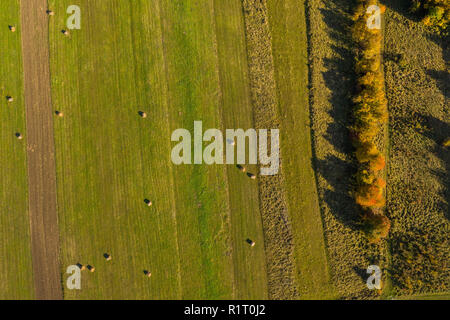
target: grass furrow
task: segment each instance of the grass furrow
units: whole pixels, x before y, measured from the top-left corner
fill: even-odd
[[[295,259],[297,263],[299,292],[302,299],[313,298],[329,298],[333,296],[333,290],[330,279],[324,240],[322,223],[313,168],[310,129],[310,119],[308,95],[308,67],[305,7],[303,1],[285,0],[267,0],[268,12],[271,34],[279,110],[282,131],[281,152],[283,156],[283,173],[285,177],[285,185],[287,204],[293,229],[295,248]]]
[[[56,1],[49,4],[57,14],[51,22],[51,54],[53,98],[55,109],[64,112],[64,117],[55,119],[55,130],[60,212],[62,273],[69,264],[81,263],[95,265],[96,273],[83,272],[81,291],[65,291],[65,298],[163,299],[180,297],[179,266],[174,208],[173,204],[171,171],[167,164],[170,151],[167,139],[167,100],[163,93],[165,86],[159,21],[153,14],[155,9],[154,2],[140,1],[85,1],[80,3],[83,20],[81,30],[73,30],[68,38],[60,32],[64,28],[66,1]],[[114,260],[106,262],[102,253],[110,253]],[[137,111],[145,111],[149,116],[145,119],[140,117]],[[143,199],[151,199],[153,207],[147,207]],[[153,273],[151,278],[144,277],[144,269]]]
[[[34,295],[34,288],[31,259],[30,238],[30,231],[27,194],[28,190],[27,179],[26,146],[25,133],[26,129],[25,112],[23,93],[23,79],[19,4],[18,0],[5,0],[0,3],[0,44],[2,49],[0,53],[0,117],[1,121],[0,130],[1,151],[0,156],[0,290],[0,299],[32,299]],[[24,140],[18,140],[15,135],[18,131],[24,136]],[[7,102],[6,95],[13,97],[14,102]],[[10,25],[16,28],[16,32],[11,32],[8,27]]]
[[[226,175],[221,165],[182,165],[174,168],[178,232],[180,239],[181,278],[183,290],[183,298],[195,299],[204,298],[208,299],[231,298],[233,294],[233,270],[228,222],[229,216]],[[219,109],[219,95],[220,91],[214,45],[214,18],[211,14],[211,2],[200,4],[194,1],[185,1],[181,2],[161,2],[165,53],[169,94],[170,129],[186,128],[193,134],[194,120],[202,120],[204,129],[222,127]]]
[[[234,275],[236,284],[237,299],[260,299],[267,298],[267,279],[264,246],[261,217],[259,209],[258,188],[257,184],[237,169],[235,165],[227,165],[227,173],[229,190],[231,217],[231,234],[233,246]],[[242,128],[246,130],[254,127],[252,107],[250,95],[248,70],[245,37],[245,28],[241,2],[237,0],[226,1],[214,0],[214,11],[217,39],[217,50],[221,91],[221,110],[224,127],[232,129]],[[252,249],[246,241],[248,237],[257,243]],[[256,173],[256,166],[247,166],[247,170]]]

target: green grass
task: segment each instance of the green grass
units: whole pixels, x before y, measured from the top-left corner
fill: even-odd
[[[55,138],[57,154],[58,200],[60,221],[62,273],[68,265],[79,262],[96,266],[96,273],[83,273],[81,291],[64,290],[65,298],[148,298],[152,299],[165,298],[266,298],[263,240],[257,201],[257,188],[233,167],[217,166],[172,166],[170,159],[170,134],[176,128],[192,129],[194,120],[202,120],[205,128],[221,128],[233,124],[247,126],[248,117],[236,123],[224,114],[245,110],[240,98],[246,97],[245,84],[239,85],[240,75],[246,66],[241,55],[234,53],[234,60],[226,55],[230,45],[239,46],[222,28],[230,28],[240,37],[240,50],[244,50],[238,2],[217,3],[221,8],[215,12],[212,0],[200,6],[193,1],[179,3],[152,1],[81,1],[82,30],[73,30],[69,39],[61,34],[66,16],[63,12],[71,1],[50,1],[50,6],[56,13],[50,25],[52,90],[55,109],[64,112],[64,118],[55,118]],[[249,237],[261,244],[250,250],[244,240]],[[148,113],[148,119],[141,119],[138,115],[139,109]],[[102,256],[106,251],[112,255],[112,261],[106,262]],[[145,197],[154,201],[151,208],[144,206]],[[143,275],[144,268],[153,273],[151,280]],[[229,21],[224,12],[229,12],[233,19]]]
[[[61,239],[62,273],[67,266],[79,262],[97,267],[95,274],[86,274],[82,280],[82,291],[64,291],[65,298],[122,298],[126,299],[139,298],[160,299],[181,297],[179,254],[171,169],[168,165],[169,145],[163,62],[157,33],[160,27],[159,21],[150,20],[155,8],[143,7],[139,18],[132,17],[129,3],[124,1],[80,1],[82,13],[82,29],[71,31],[71,38],[65,38],[60,31],[64,27],[65,11],[70,1],[56,1],[49,5],[57,14],[51,24],[51,64],[53,101],[56,109],[64,112],[65,117],[55,121],[55,138],[57,154],[58,197]],[[142,119],[137,115],[140,109],[149,113],[149,119]],[[112,261],[107,263],[102,256],[106,252],[112,254]],[[150,279],[145,278],[143,270],[150,270],[154,276]],[[150,208],[145,205],[144,198],[152,199],[154,205]]]
[[[264,239],[258,182],[250,179],[233,165],[171,165],[171,132],[179,127],[193,131],[193,120],[203,120],[203,128],[255,128],[255,106],[251,94],[244,16],[241,0],[182,1],[135,0],[80,0],[82,19],[81,30],[71,30],[69,38],[63,35],[70,0],[49,0],[49,8],[56,13],[50,20],[50,57],[53,108],[65,114],[54,118],[62,279],[65,285],[67,266],[79,263],[95,265],[96,273],[82,272],[82,290],[64,290],[64,299],[266,299],[269,293]],[[268,5],[275,74],[277,110],[280,120],[284,183],[282,187],[294,236],[295,277],[300,299],[335,297],[330,281],[311,157],[307,73],[306,27],[303,6],[289,0],[285,2],[270,0]],[[30,227],[27,212],[25,145],[14,138],[15,131],[25,131],[21,76],[20,30],[13,35],[7,29],[1,31],[3,46],[17,49],[8,51],[7,62],[0,67],[2,96],[7,83],[17,82],[13,93],[15,109],[5,102],[0,114],[10,120],[1,128],[3,147],[15,152],[1,154],[0,159],[4,171],[0,195],[2,213],[11,210],[23,214],[1,217],[0,224],[7,236],[0,238],[0,267],[7,270],[0,278],[5,297],[33,298],[33,291],[29,240],[23,241]],[[0,20],[8,21],[10,12],[19,24],[18,2],[11,0],[9,10],[3,10]],[[246,242],[248,237],[258,244],[251,248]],[[111,254],[112,260],[108,262],[102,257],[105,252]],[[138,111],[146,111],[147,119],[139,118]],[[145,198],[152,200],[154,206],[146,207]],[[153,273],[151,278],[144,277],[144,269]],[[256,166],[247,166],[249,171],[257,173]]]
[[[26,143],[25,139],[19,141],[15,136],[15,132],[21,132],[24,136],[26,126],[23,93],[22,62],[21,51],[19,1],[15,0],[3,0],[0,5],[0,45],[2,49],[0,53],[0,117],[1,121],[0,134],[0,190],[0,299],[30,299],[34,298],[30,243],[30,231],[28,211],[27,190]],[[7,95],[13,96],[14,100],[11,104],[5,100]],[[15,26],[17,30],[14,34],[8,29],[8,25]]]
[[[324,241],[322,223],[314,174],[311,160],[312,156],[310,130],[310,119],[308,99],[308,66],[305,10],[303,1],[283,0],[268,0],[269,19],[271,28],[274,63],[282,131],[281,151],[283,159],[283,172],[285,176],[285,191],[287,198],[290,218],[293,228],[295,247],[295,256],[298,273],[298,283],[301,299],[333,298],[333,290],[330,280]]]
[[[249,179],[234,166],[230,164],[227,168],[227,176],[230,187],[229,192],[231,232],[233,243],[233,257],[237,299],[258,299],[267,298],[267,283],[261,217],[259,212],[258,185]],[[243,14],[241,0],[226,1],[214,0],[214,8],[217,39],[219,70],[219,78],[221,89],[221,99],[223,124],[224,128],[250,128],[254,127],[249,85]],[[259,244],[251,250],[245,241],[247,237]],[[256,167],[248,166],[250,171],[256,170]]]

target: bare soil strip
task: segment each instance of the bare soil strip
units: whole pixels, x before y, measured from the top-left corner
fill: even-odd
[[[56,177],[50,84],[48,36],[48,19],[46,14],[47,0],[22,0],[20,4],[22,28],[22,42],[25,98],[26,111],[29,199],[29,206],[31,229],[32,258],[36,295],[36,299],[62,299],[63,295],[62,291],[59,266],[59,236],[56,197]]]

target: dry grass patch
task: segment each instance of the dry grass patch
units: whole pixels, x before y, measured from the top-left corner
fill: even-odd
[[[448,96],[449,77],[446,64],[449,54],[445,39],[437,36],[408,14],[409,1],[398,0],[390,2],[386,15],[385,48],[385,73],[390,116],[390,161],[388,171],[387,202],[387,214],[392,221],[390,240],[392,263],[390,267],[393,288],[392,293],[396,295],[418,294],[449,291],[450,271],[448,264],[450,254],[449,235],[449,178],[448,174],[450,161],[449,150],[441,144],[448,138],[450,123]]]
[[[366,298],[375,297],[376,293],[366,288],[366,269],[371,264],[376,264],[383,268],[386,259],[381,246],[368,243],[360,229],[358,209],[351,195],[352,186],[354,182],[351,178],[355,171],[352,145],[348,128],[352,107],[351,97],[355,87],[354,61],[353,44],[351,38],[352,14],[354,10],[354,1],[346,0],[310,0],[308,4],[307,12],[309,21],[310,83],[311,87],[310,95],[314,156],[327,250],[333,283],[339,296],[343,298]]]

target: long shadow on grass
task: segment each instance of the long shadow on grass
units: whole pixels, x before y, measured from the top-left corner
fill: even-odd
[[[328,126],[325,137],[337,152],[343,155],[342,160],[334,155],[323,160],[316,160],[316,169],[327,181],[331,186],[330,190],[325,191],[324,199],[337,219],[351,228],[356,228],[358,219],[357,211],[354,201],[350,195],[351,187],[351,178],[354,172],[354,167],[351,162],[343,159],[348,159],[352,149],[348,127],[350,123],[351,107],[352,107],[351,96],[355,85],[353,68],[354,62],[352,51],[352,42],[350,30],[352,23],[349,13],[352,13],[353,0],[332,0],[327,2],[326,7],[320,10],[327,27],[329,36],[333,41],[333,57],[323,59],[326,70],[322,74],[326,86],[331,92],[328,102],[332,105],[329,115],[333,120]]]
[[[354,167],[352,163],[338,158],[334,156],[330,156],[323,160],[316,160],[316,167],[321,176],[323,176],[331,187],[324,192],[324,200],[330,208],[330,210],[341,223],[355,230],[359,229],[358,224],[359,217],[357,209],[354,200],[351,196],[351,185],[349,179],[354,171]]]
[[[449,89],[450,83],[450,74],[448,71],[442,70],[427,70],[427,74],[436,81],[438,87],[444,96],[448,99],[450,98],[450,93]]]
[[[434,146],[429,151],[432,153],[437,155],[445,165],[444,170],[434,170],[433,173],[441,182],[441,183],[444,188],[442,196],[443,196],[443,200],[439,204],[439,208],[444,214],[448,221],[450,218],[450,207],[448,201],[450,198],[450,189],[449,191],[450,180],[449,176],[450,170],[450,147],[445,147],[444,142],[450,139],[449,132],[450,134],[450,124],[432,116],[424,116],[428,130],[424,131],[422,134],[435,142]]]
[[[420,15],[422,14],[421,12],[417,12],[415,13],[410,10],[412,5],[412,1],[410,0],[386,0],[381,2],[388,8],[400,14],[405,18],[415,22],[419,22],[421,20]]]
[[[324,65],[327,71],[323,72],[323,76],[326,86],[331,92],[331,96],[329,100],[332,106],[330,114],[334,121],[327,129],[326,139],[334,146],[337,151],[347,154],[351,152],[351,145],[349,142],[349,135],[348,128],[351,109],[351,95],[354,89],[355,84],[354,65],[354,58],[351,50],[352,46],[351,31],[352,21],[348,13],[351,12],[353,1],[345,0],[332,0],[326,8],[321,9],[321,13],[328,28],[329,35],[334,41],[335,45],[331,46],[335,56],[324,60]]]
[[[412,0],[386,0],[382,2],[385,6],[403,16],[404,18],[416,23],[421,23],[421,21],[425,15],[427,11],[420,9],[416,12],[411,11],[412,5]],[[437,32],[432,30],[431,28],[424,27],[427,32],[426,36],[433,41],[439,45],[444,48],[448,42],[449,38],[448,36],[445,37]]]

